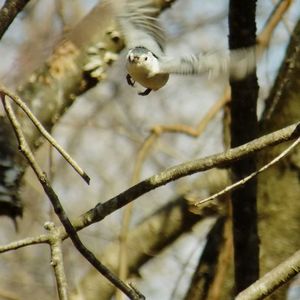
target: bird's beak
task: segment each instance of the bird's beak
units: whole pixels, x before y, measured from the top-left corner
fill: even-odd
[[[128,57],[128,59],[130,63],[134,63],[138,62],[139,58],[139,57],[132,54],[131,53]]]

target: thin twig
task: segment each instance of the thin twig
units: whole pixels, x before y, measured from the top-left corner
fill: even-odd
[[[293,142],[290,146],[277,156],[267,164],[262,167],[258,170],[254,172],[240,180],[231,185],[228,186],[219,192],[212,195],[202,200],[198,201],[193,205],[198,206],[202,204],[215,199],[216,198],[221,196],[235,189],[236,189],[245,184],[249,181],[256,176],[269,168],[280,160],[285,156],[292,150],[300,143],[300,138],[297,139],[297,140]]]
[[[271,16],[263,30],[258,36],[257,39],[257,43],[263,47],[266,47],[269,43],[273,32],[277,25],[282,21],[284,13],[285,14],[286,13],[292,2],[292,0],[283,0],[276,8],[273,12]]]
[[[139,295],[127,285],[116,277],[110,270],[99,261],[91,251],[87,249],[81,241],[75,229],[67,216],[63,208],[57,195],[50,185],[45,173],[43,173],[41,169],[37,163],[27,143],[22,131],[19,123],[16,117],[8,100],[7,101],[4,94],[0,94],[3,104],[4,108],[9,119],[12,125],[18,140],[19,144],[20,150],[32,168],[43,188],[48,198],[52,204],[55,212],[59,218],[69,236],[76,248],[97,270],[117,287],[123,291],[130,299],[141,299]]]
[[[47,131],[39,121],[33,114],[26,104],[16,95],[11,92],[7,89],[5,87],[1,86],[0,88],[0,92],[6,95],[16,103],[26,114],[39,131],[48,141],[51,145],[57,149],[57,150],[73,168],[84,180],[86,182],[89,184],[90,180],[90,178],[81,168],[76,162],[57,142]]]
[[[60,235],[60,231],[55,227],[54,223],[50,222],[46,222],[44,226],[46,230],[49,230],[51,238],[49,239],[49,243],[51,251],[51,264],[54,270],[59,298],[61,300],[68,300],[68,289],[66,277],[64,269],[62,249],[62,240]]]
[[[282,22],[286,29],[289,34],[292,34],[292,29],[290,27],[287,19],[286,16],[283,16],[282,18]],[[283,2],[287,1],[288,2],[292,2],[289,4],[292,4],[293,0],[280,0]],[[276,4],[276,0],[272,0],[272,2],[275,6]]]
[[[49,237],[49,235],[39,235],[41,236],[34,237],[30,237],[2,246],[0,246],[0,253],[8,252],[9,251],[14,250],[31,245],[37,244],[48,243]]]

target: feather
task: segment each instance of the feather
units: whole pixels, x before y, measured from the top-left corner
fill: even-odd
[[[198,55],[193,55],[178,57],[172,57],[164,56],[160,58],[160,72],[162,73],[188,75],[201,75],[207,73],[210,78],[215,78],[221,75],[230,75],[234,79],[242,79],[253,71],[256,66],[255,51],[255,47],[248,47],[250,48],[222,51],[218,51],[207,53],[202,53]]]
[[[152,1],[148,0],[143,1],[139,0],[122,0],[116,2],[120,3],[119,7],[119,11],[120,11],[117,15],[118,22],[122,32],[124,36],[126,45],[129,49],[137,47],[145,47],[159,57],[163,54],[163,50],[165,46],[165,35],[156,17],[158,13],[158,9],[154,8]]]

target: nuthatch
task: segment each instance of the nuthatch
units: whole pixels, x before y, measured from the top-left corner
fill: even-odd
[[[245,77],[254,70],[256,63],[256,47],[252,47],[227,51],[219,51],[197,55],[189,55],[182,57],[169,57],[164,53],[165,43],[165,35],[156,17],[157,9],[154,8],[151,0],[122,0],[123,6],[121,6],[120,13],[117,17],[119,24],[124,36],[126,45],[129,50],[126,58],[127,78],[128,84],[132,86],[137,82],[147,89],[138,95],[147,95],[153,90],[157,90],[164,86],[167,82],[170,74],[195,75],[199,75],[207,73],[210,77],[215,77],[221,74],[227,73],[234,79],[241,79]]]

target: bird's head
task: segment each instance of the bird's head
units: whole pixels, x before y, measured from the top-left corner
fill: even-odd
[[[144,69],[150,74],[153,74],[157,72],[159,66],[158,64],[158,60],[157,56],[147,49],[143,47],[136,47],[134,48],[129,50],[129,51],[127,55],[127,63],[132,66],[135,66],[139,68]]]

